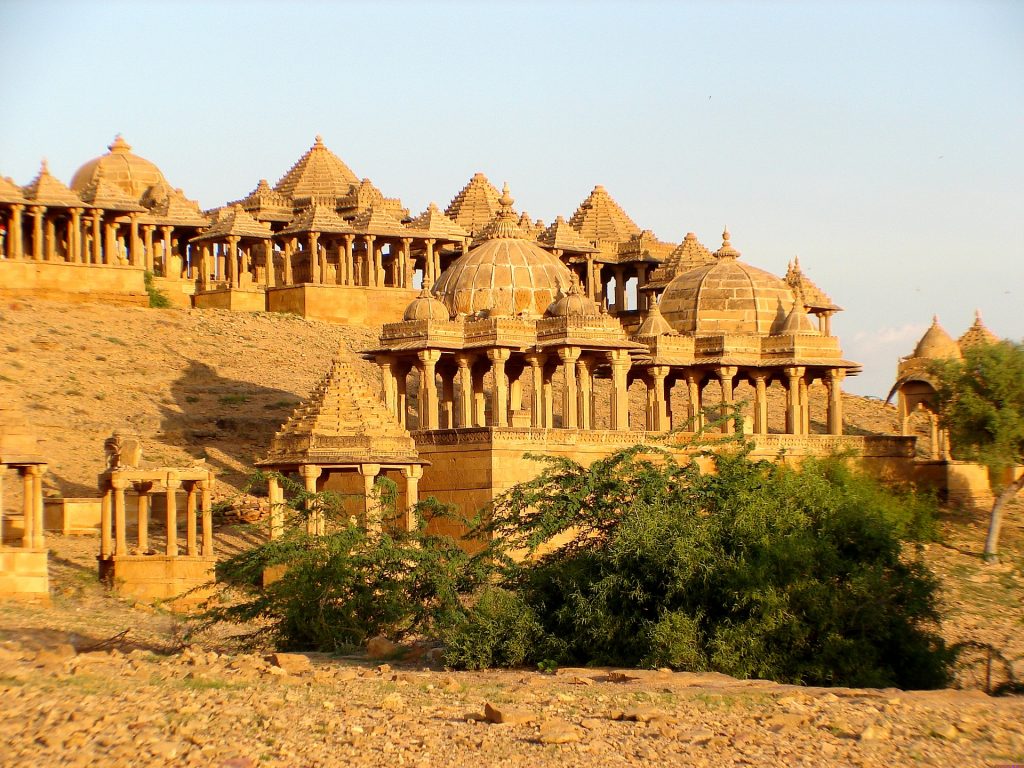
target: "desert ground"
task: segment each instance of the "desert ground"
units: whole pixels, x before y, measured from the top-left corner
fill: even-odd
[[[0,602],[0,766],[89,765],[315,766],[342,765],[770,765],[988,765],[1024,763],[1024,698],[988,696],[986,689],[1024,673],[1024,500],[1017,500],[1007,514],[1000,565],[983,566],[979,558],[987,520],[983,510],[943,510],[941,541],[925,546],[923,555],[941,581],[944,618],[940,631],[948,641],[974,643],[962,658],[955,689],[922,692],[806,688],[706,674],[600,669],[560,669],[553,675],[531,670],[464,672],[445,671],[431,654],[394,659],[324,655],[274,656],[270,648],[240,647],[230,628],[199,632],[187,616],[117,598],[96,580],[96,538],[50,535],[51,604]],[[115,429],[132,429],[142,437],[146,461],[172,465],[204,458],[218,474],[218,555],[259,542],[262,533],[241,523],[260,519],[260,499],[243,492],[252,464],[295,405],[307,396],[336,354],[374,378],[376,369],[356,354],[375,340],[373,331],[278,315],[57,304],[35,300],[0,305],[0,396],[15,400],[38,431],[41,451],[49,459],[48,494],[95,496],[96,476],[104,468],[103,441]],[[847,395],[844,403],[851,431],[893,432],[896,410],[879,402]],[[7,508],[17,507],[15,483],[5,483]]]

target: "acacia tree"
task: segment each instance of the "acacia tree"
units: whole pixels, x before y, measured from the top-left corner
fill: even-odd
[[[1014,467],[1024,462],[1024,344],[1002,341],[997,343],[976,345],[966,349],[962,360],[943,361],[933,366],[938,381],[937,394],[940,419],[949,433],[954,458],[979,462],[988,468],[995,493],[984,551],[984,559],[991,562],[997,560],[997,548],[1004,507],[1024,486],[1024,473],[1000,486],[1001,480]]]

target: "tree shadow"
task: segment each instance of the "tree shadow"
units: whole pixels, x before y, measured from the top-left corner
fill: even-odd
[[[220,480],[240,490],[244,488],[253,470],[253,463],[265,454],[274,435],[302,400],[296,392],[260,386],[251,382],[223,377],[211,366],[196,360],[190,360],[184,372],[171,384],[171,394],[175,407],[161,406],[161,436],[164,443],[181,448],[196,459],[204,459]]]

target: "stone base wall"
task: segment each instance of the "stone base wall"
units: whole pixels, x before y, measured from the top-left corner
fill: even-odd
[[[48,550],[44,549],[39,550],[0,546],[0,597],[31,600],[49,601]]]
[[[144,283],[144,271],[141,267],[74,264],[69,263],[0,259],[0,298],[38,298],[80,302],[100,302],[114,304],[148,306],[148,297]]]
[[[100,534],[101,514],[101,500],[97,498],[55,498],[44,500],[44,531],[55,532],[65,535],[96,535]]]
[[[167,297],[173,307],[188,309],[193,307],[193,298],[196,292],[196,286],[194,281],[190,280],[172,279],[160,277],[153,277],[153,286]]]
[[[143,601],[169,601],[173,608],[188,609],[212,595],[216,557],[151,555],[115,555],[99,562],[99,573],[101,580],[107,581],[117,594]]]
[[[972,510],[989,510],[993,506],[994,498],[987,468],[975,463],[951,461],[946,463],[946,475],[945,480],[948,502],[953,505]]]
[[[590,431],[487,427],[412,433],[421,458],[430,462],[420,483],[420,497],[435,496],[441,501],[455,505],[463,515],[471,516],[513,485],[534,478],[543,469],[543,464],[527,457],[530,453],[570,458],[585,465],[637,444],[663,445],[661,433],[597,430]],[[912,480],[914,471],[914,438],[892,436],[766,435],[753,437],[755,443],[754,456],[796,463],[808,456],[822,456],[849,450],[853,459],[867,471],[885,479]],[[461,529],[449,521],[432,521],[429,528],[434,532],[460,536]],[[709,460],[702,463],[702,470],[712,468]]]
[[[306,318],[330,322],[340,322],[371,327],[402,320],[405,309],[418,295],[418,290],[399,288],[371,288],[356,286],[301,284],[301,285],[267,288],[267,307],[268,311],[292,313]]]
[[[261,312],[266,310],[266,294],[262,289],[254,290],[232,289],[197,290],[193,299],[195,308],[208,308],[247,312]]]

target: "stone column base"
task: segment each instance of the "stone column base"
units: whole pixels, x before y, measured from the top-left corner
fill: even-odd
[[[168,601],[173,609],[185,610],[198,604],[212,595],[215,576],[216,557],[193,556],[141,555],[114,555],[105,559],[99,558],[99,575],[101,580],[108,582],[117,594],[141,601]]]
[[[28,549],[17,547],[0,547],[0,597],[24,600],[36,600],[49,603],[48,549]]]

